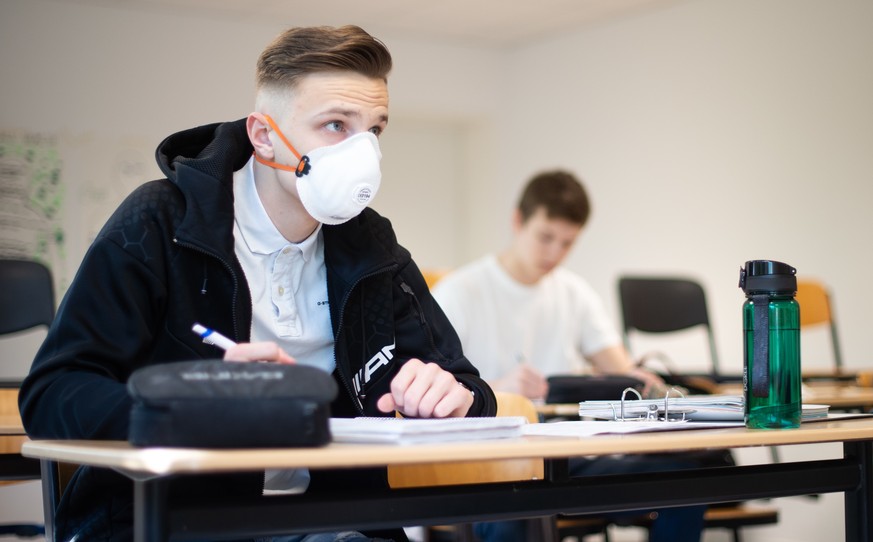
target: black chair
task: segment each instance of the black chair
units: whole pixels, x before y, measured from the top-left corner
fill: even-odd
[[[32,261],[0,259],[0,336],[9,335],[43,326],[48,327],[54,318],[55,312],[54,291],[51,273],[47,267],[40,263]],[[29,537],[42,536],[45,531],[43,525],[25,524],[14,524],[10,525],[0,525],[0,535],[12,534],[21,537]],[[35,475],[33,479],[40,479]]]
[[[618,283],[623,325],[623,338],[626,349],[631,353],[629,332],[633,330],[649,333],[665,333],[683,330],[698,326],[704,326],[708,338],[710,365],[710,376],[716,380],[721,380],[721,375],[713,331],[710,325],[705,293],[701,285],[693,280],[680,278],[662,278],[625,276],[620,278]]]
[[[31,329],[40,326],[48,326],[52,323],[55,314],[54,291],[51,272],[45,265],[34,261],[18,260],[0,260],[0,336]]]

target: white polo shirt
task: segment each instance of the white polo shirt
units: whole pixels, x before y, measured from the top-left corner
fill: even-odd
[[[298,243],[292,243],[285,239],[269,218],[256,192],[251,158],[247,165],[234,174],[235,253],[244,270],[252,298],[253,310],[251,341],[275,341],[301,364],[313,366],[331,373],[335,369],[334,344],[328,301],[323,236],[320,224],[308,238]]]
[[[252,299],[251,342],[274,341],[301,364],[313,366],[332,374],[335,367],[334,344],[328,303],[323,235],[321,225],[307,238],[299,243],[291,243],[281,235],[267,214],[257,193],[253,172],[253,158],[245,166],[234,173],[234,225],[235,253],[245,273]],[[307,489],[310,479],[308,468],[284,470],[267,470],[265,474],[265,492],[301,492]]]

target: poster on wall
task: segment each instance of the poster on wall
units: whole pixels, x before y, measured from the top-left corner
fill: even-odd
[[[66,257],[66,237],[61,214],[64,202],[65,188],[62,179],[62,165],[56,136],[19,131],[0,131],[0,257],[5,258],[35,260],[43,263],[53,270],[63,270]]]

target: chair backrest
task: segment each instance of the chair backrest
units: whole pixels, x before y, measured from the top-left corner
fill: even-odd
[[[710,325],[705,293],[701,285],[691,279],[667,277],[638,277],[626,276],[620,278],[618,284],[623,326],[623,337],[626,349],[630,352],[629,331],[634,330],[650,333],[664,333],[678,331],[700,325],[705,327],[709,344],[711,366],[713,374],[718,374],[719,366],[713,332]]]
[[[449,271],[448,269],[440,268],[434,268],[432,269],[422,269],[421,271],[427,285],[429,289],[432,289],[436,283],[446,275]]]
[[[812,279],[797,279],[797,288],[796,299],[800,307],[800,323],[801,329],[810,326],[824,324],[829,325],[835,365],[837,369],[842,368],[842,360],[835,319],[829,290],[822,282]]]
[[[513,393],[496,391],[495,394],[497,401],[497,416],[520,416],[524,417],[531,423],[537,423],[539,419],[539,415],[535,406],[531,400],[522,395]]]
[[[51,324],[55,313],[54,292],[51,273],[45,265],[34,261],[16,260],[0,260],[0,334],[7,334],[26,330],[43,325],[47,327]]]
[[[390,466],[388,470],[389,483],[392,488],[433,486],[514,481],[523,480],[542,479],[544,471],[543,459],[515,459],[508,460],[444,463],[433,463],[414,465]],[[533,423],[538,422],[538,414],[535,406],[530,399],[518,394],[496,392],[498,408],[497,416],[523,416]]]
[[[830,324],[832,317],[829,295],[827,288],[820,282],[813,280],[804,280],[798,279],[797,284],[797,288],[796,299],[801,308],[800,315],[801,319],[800,324],[803,327],[810,325],[823,324]]]

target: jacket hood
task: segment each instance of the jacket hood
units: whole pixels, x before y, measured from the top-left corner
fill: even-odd
[[[214,178],[219,179],[243,167],[251,156],[253,149],[247,136],[245,126],[245,119],[232,122],[209,124],[179,132],[169,136],[160,143],[156,151],[156,159],[160,168],[167,178],[175,182],[178,180],[179,166],[184,165]]]
[[[244,166],[252,155],[253,149],[248,139],[245,126],[245,118],[237,121],[205,125],[176,133],[163,140],[156,149],[156,159],[160,168],[170,182],[180,190],[185,200],[185,214],[175,233],[180,241],[218,255],[227,262],[233,259],[233,173]]]

